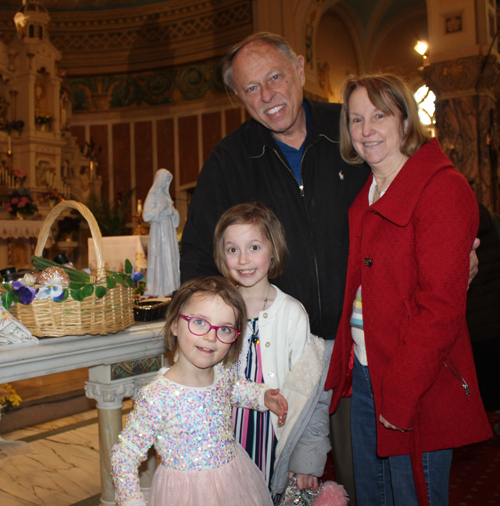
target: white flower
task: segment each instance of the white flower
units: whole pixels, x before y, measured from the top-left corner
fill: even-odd
[[[50,297],[55,301],[63,295],[63,289],[61,285],[53,284],[55,285],[48,285],[42,286],[36,296],[36,298],[40,300],[44,300]]]

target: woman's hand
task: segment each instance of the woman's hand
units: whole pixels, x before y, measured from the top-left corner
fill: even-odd
[[[316,491],[319,485],[318,478],[314,476],[301,474],[290,472],[289,475],[289,479],[293,477],[295,473],[297,478],[297,483],[299,490],[310,489]]]
[[[413,427],[407,430],[402,429],[390,423],[380,414],[379,416],[379,420],[385,428],[395,430],[402,432],[412,431]]]
[[[278,388],[276,389],[270,389],[266,390],[264,397],[264,403],[266,407],[278,416],[278,426],[283,426],[286,421],[287,412],[288,408],[288,404],[286,400],[280,392]]]
[[[474,241],[470,255],[470,266],[468,286],[469,288],[472,281],[478,272],[478,265],[479,263],[476,251],[480,244],[480,241],[477,237]]]

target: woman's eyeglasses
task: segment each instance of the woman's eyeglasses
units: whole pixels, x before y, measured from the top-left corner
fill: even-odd
[[[214,328],[216,337],[222,344],[232,344],[238,337],[242,333],[235,328],[227,325],[219,326],[213,326],[208,321],[203,318],[195,316],[190,316],[179,314],[179,317],[187,321],[189,331],[196,336],[202,336],[208,334]]]

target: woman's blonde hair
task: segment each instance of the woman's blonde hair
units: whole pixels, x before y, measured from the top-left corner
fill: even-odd
[[[365,162],[356,151],[353,145],[349,127],[350,121],[349,101],[352,94],[355,90],[361,87],[365,88],[372,104],[386,114],[400,117],[401,141],[400,151],[407,156],[412,156],[427,142],[432,138],[426,127],[421,123],[418,113],[418,107],[411,91],[407,84],[398,76],[390,74],[375,74],[360,76],[349,75],[344,82],[342,88],[343,104],[342,108],[340,129],[341,133],[340,146],[340,154],[345,161],[350,164],[361,164]]]
[[[179,315],[191,299],[193,295],[198,294],[209,298],[218,296],[229,306],[233,308],[236,322],[234,327],[243,334],[246,327],[246,307],[242,297],[238,290],[227,280],[220,276],[210,276],[192,279],[184,283],[175,294],[169,306],[164,329],[165,341],[167,351],[176,353],[179,345],[177,336],[173,334],[172,329],[173,324],[178,321]],[[229,349],[222,362],[225,365],[229,365],[237,360],[242,344],[242,335],[240,334],[236,340],[229,345]]]
[[[226,263],[224,243],[224,234],[229,226],[239,224],[258,226],[264,236],[270,243],[272,254],[268,278],[273,279],[279,277],[283,272],[286,259],[288,253],[286,244],[284,228],[275,214],[267,204],[260,202],[250,202],[234,206],[226,211],[219,220],[214,235],[214,257],[216,265],[220,273],[234,284],[237,283],[232,277]]]

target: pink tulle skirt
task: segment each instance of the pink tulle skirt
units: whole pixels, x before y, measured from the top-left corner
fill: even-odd
[[[245,506],[272,506],[272,501],[262,473],[253,462],[243,448],[238,445],[238,455],[229,463],[220,467],[203,471],[183,471],[170,469],[160,465],[155,472],[152,485],[149,506],[228,506],[232,505]]]

